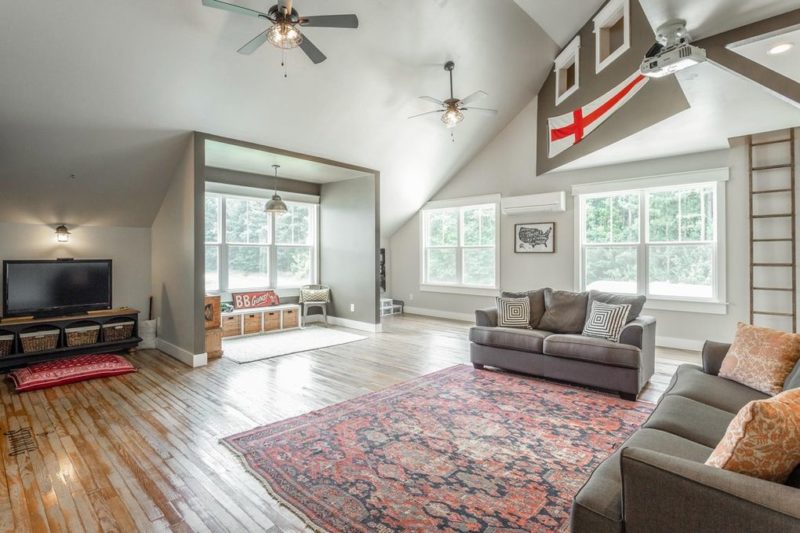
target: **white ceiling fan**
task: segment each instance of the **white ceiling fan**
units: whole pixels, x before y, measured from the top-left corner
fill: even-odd
[[[496,115],[498,110],[471,106],[469,104],[488,95],[483,91],[477,91],[462,99],[454,98],[453,83],[453,72],[455,65],[453,61],[448,61],[444,66],[444,70],[449,72],[450,84],[450,97],[444,100],[440,100],[429,96],[421,96],[420,99],[436,104],[440,108],[435,110],[422,113],[408,117],[411,119],[433,114],[441,114],[441,120],[448,129],[452,129],[463,120],[465,111],[475,111]]]

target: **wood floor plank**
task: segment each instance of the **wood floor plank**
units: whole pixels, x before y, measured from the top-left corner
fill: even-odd
[[[39,450],[12,457],[5,438],[0,444],[0,531],[171,531],[175,532],[238,531],[298,532],[308,530],[296,516],[280,505],[219,441],[222,437],[360,396],[449,366],[469,363],[468,323],[408,315],[386,319],[383,334],[363,333],[364,341],[240,365],[226,359],[211,361],[207,368],[191,369],[157,351],[143,350],[129,357],[139,369],[136,374],[74,384],[31,393],[15,394],[7,383],[0,384],[0,410],[2,431],[32,426]],[[657,401],[679,364],[700,361],[697,353],[659,349],[655,375],[641,397],[642,401]]]

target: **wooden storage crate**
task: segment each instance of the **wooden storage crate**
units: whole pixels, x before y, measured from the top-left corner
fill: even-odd
[[[205,296],[204,311],[204,317],[205,329],[216,329],[221,327],[221,296]]]
[[[223,337],[238,336],[242,334],[241,327],[241,315],[229,315],[222,317],[222,321]]]
[[[254,334],[262,332],[262,313],[248,313],[250,314],[245,314],[243,318],[244,322],[244,334]]]
[[[223,353],[222,344],[223,331],[220,327],[215,329],[209,329],[205,330],[205,347],[208,359],[215,359],[221,357]]]
[[[88,326],[76,327],[70,327],[65,329],[66,346],[70,347],[76,347],[89,345],[98,343],[100,328],[100,325],[86,325]]]
[[[126,321],[124,322],[115,322],[102,325],[103,331],[103,342],[113,342],[122,341],[133,337],[134,321]]]
[[[6,356],[10,354],[13,348],[14,336],[13,334],[8,335],[0,335],[0,357]]]
[[[23,353],[33,353],[53,350],[57,348],[60,334],[60,329],[44,329],[42,330],[22,333],[19,335]]]
[[[274,331],[280,329],[280,313],[281,312],[277,311],[264,312],[264,331]]]
[[[295,309],[287,309],[283,311],[283,329],[294,328],[298,327],[298,311]]]

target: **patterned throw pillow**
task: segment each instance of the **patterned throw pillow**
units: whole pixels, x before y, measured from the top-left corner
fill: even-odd
[[[330,302],[330,289],[301,289],[300,298],[300,303],[307,302]]]
[[[800,465],[800,389],[792,389],[765,400],[752,401],[743,407],[731,422],[725,435],[704,464],[763,479],[781,483],[786,481],[794,469]]]
[[[593,301],[590,314],[584,326],[582,333],[583,336],[602,338],[614,342],[619,342],[621,332],[626,324],[627,317],[632,306],[628,304],[611,305],[598,301]]]
[[[800,358],[800,335],[778,331],[773,329],[748,325],[739,322],[735,339],[723,361],[718,375],[771,395],[776,395],[783,390],[784,383]]]
[[[521,328],[530,329],[530,301],[528,297],[516,298],[507,298],[497,297],[498,319],[498,327],[504,327]]]

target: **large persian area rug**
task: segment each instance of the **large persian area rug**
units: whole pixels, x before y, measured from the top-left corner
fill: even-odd
[[[594,469],[640,426],[652,409],[651,404],[621,400],[615,396],[526,377],[460,365],[314,412],[225,438],[221,441],[238,454],[246,466],[282,504],[286,505],[317,531],[346,532],[445,531],[456,532],[491,531],[497,533],[567,530],[572,499]]]

